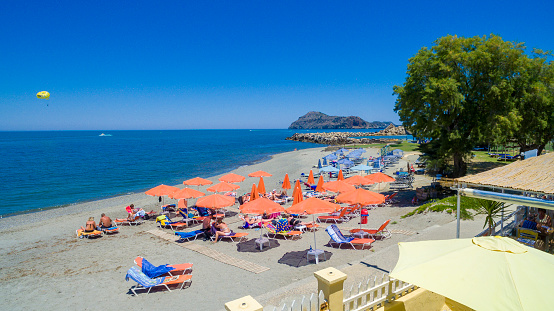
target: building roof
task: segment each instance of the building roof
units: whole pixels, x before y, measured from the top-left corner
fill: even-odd
[[[511,189],[549,194],[554,194],[554,153],[547,154],[512,163],[508,165],[489,170],[481,173],[466,176],[456,179],[461,182],[480,185],[484,185]]]

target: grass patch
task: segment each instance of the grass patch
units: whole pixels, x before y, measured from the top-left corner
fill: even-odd
[[[401,218],[404,218],[430,211],[431,212],[445,212],[456,215],[457,196],[451,196],[437,201],[434,200],[422,205],[413,211],[405,215],[401,216]],[[475,213],[474,213],[478,208],[478,203],[474,199],[462,196],[460,203],[460,215],[461,219],[468,220],[472,220]]]
[[[406,152],[409,152],[418,151],[419,144],[415,143],[411,143],[406,141],[400,141],[399,143],[395,143],[389,144],[391,150],[398,149],[400,149]],[[348,145],[349,148],[383,148],[383,147],[388,144],[383,143],[380,143],[376,144],[366,144]]]

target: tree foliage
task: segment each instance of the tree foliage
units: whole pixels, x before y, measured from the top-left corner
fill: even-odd
[[[540,52],[531,57],[525,54],[524,44],[503,41],[499,36],[491,35],[482,37],[462,38],[455,36],[447,36],[436,40],[432,48],[422,48],[409,61],[406,80],[403,86],[394,86],[394,93],[397,97],[395,109],[404,125],[417,137],[430,138],[432,142],[422,148],[434,159],[447,161],[452,160],[454,164],[454,176],[460,176],[465,174],[467,167],[466,163],[474,146],[481,142],[497,142],[515,138],[526,144],[537,143],[550,140],[553,113],[552,106],[553,95],[552,88],[552,63],[547,62],[548,53]],[[533,105],[534,109],[529,111],[529,105]]]

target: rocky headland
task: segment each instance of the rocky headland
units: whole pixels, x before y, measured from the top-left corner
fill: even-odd
[[[342,117],[340,116],[330,116],[320,112],[311,111],[302,116],[296,121],[293,122],[289,127],[289,129],[364,129],[383,128],[392,124],[392,122],[382,122],[380,121],[368,122],[359,117],[355,116]]]
[[[395,126],[391,124],[384,129],[378,132],[373,133],[361,132],[336,132],[314,133],[297,133],[290,137],[286,138],[288,140],[307,142],[330,145],[360,144],[386,143],[394,141],[397,139],[381,138],[367,138],[364,136],[400,136],[409,134],[403,126]],[[365,138],[353,138],[363,136]]]

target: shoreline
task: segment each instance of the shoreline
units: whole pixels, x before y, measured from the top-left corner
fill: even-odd
[[[57,206],[48,206],[34,209],[5,214],[0,214],[0,220],[6,218],[10,218],[24,215],[33,214],[50,211],[51,210],[61,209],[82,204],[88,204],[93,203],[99,201],[107,200],[123,196],[140,194],[158,185],[158,184],[149,188],[139,189],[131,191],[124,193],[105,196],[79,201],[74,202]],[[279,153],[271,154],[263,156],[262,158],[239,166],[231,166],[226,169],[222,173],[218,173],[205,177],[199,176],[203,178],[209,179],[213,177],[225,174],[241,168],[263,163],[271,160],[277,155],[294,151],[285,151]],[[183,182],[171,186],[177,186],[175,187],[183,186]],[[306,149],[321,148],[321,146],[317,146],[315,147],[304,148]],[[310,144],[317,145],[319,144],[311,143]],[[0,224],[0,230],[2,227],[0,222]]]

